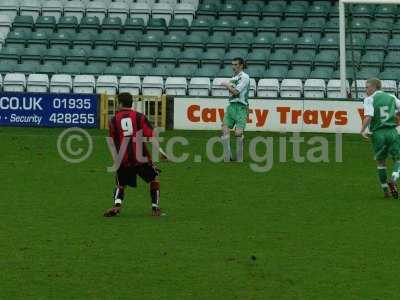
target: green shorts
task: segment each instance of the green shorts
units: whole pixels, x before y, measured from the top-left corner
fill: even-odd
[[[384,128],[373,132],[372,137],[372,143],[374,155],[374,160],[383,160],[387,159],[389,155],[395,160],[400,160],[400,137],[396,129],[394,128]]]
[[[223,124],[228,126],[231,130],[235,125],[237,127],[235,128],[245,129],[248,115],[248,108],[246,105],[236,102],[234,102],[229,104],[225,113],[223,121]]]

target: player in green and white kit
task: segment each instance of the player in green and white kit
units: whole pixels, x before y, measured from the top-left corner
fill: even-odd
[[[366,131],[368,126],[372,134],[371,138],[375,160],[377,161],[379,180],[383,189],[385,197],[389,197],[389,188],[393,198],[398,198],[397,181],[399,179],[400,163],[400,138],[396,129],[397,125],[397,117],[400,107],[400,100],[393,95],[381,91],[381,81],[375,77],[367,80],[366,85],[368,97],[364,101],[364,113],[365,117],[363,121],[361,132],[363,137],[368,138]],[[387,180],[386,159],[390,155],[394,161],[392,177],[389,181]]]
[[[232,66],[234,74],[230,81],[222,84],[229,90],[229,104],[225,113],[222,128],[223,134],[222,138],[224,146],[224,151],[225,161],[232,161],[230,147],[230,130],[235,127],[235,131],[237,150],[237,154],[236,161],[243,161],[243,153],[244,131],[247,122],[249,101],[248,103],[250,87],[250,76],[244,72],[245,63],[242,58],[239,57],[232,60]]]

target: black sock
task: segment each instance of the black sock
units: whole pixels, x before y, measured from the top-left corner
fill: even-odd
[[[160,184],[159,181],[152,181],[150,184],[150,194],[152,203],[152,207],[159,207],[160,188]]]

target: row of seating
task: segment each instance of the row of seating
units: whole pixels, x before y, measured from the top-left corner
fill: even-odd
[[[80,1],[69,1],[65,2],[57,1],[47,1],[42,3],[37,0],[25,0],[19,4],[14,0],[2,0],[0,3],[0,14],[8,15],[13,18],[18,15],[25,16],[32,16],[35,20],[40,16],[54,16],[57,20],[62,16],[75,16],[80,21],[85,16],[97,16],[101,21],[107,16],[118,16],[124,21],[128,16],[141,17],[147,22],[150,16],[165,18],[168,23],[172,16],[178,16],[185,15],[191,21],[195,13],[196,9],[195,5],[189,1],[172,5],[169,3],[155,3],[151,5],[147,3],[140,3],[134,2],[130,3],[120,2],[112,2],[108,3],[101,1],[92,1],[87,3]]]
[[[27,77],[19,73],[8,73],[4,77],[0,76],[0,84],[5,92],[31,92],[74,93],[96,93],[112,95],[123,92],[128,92],[134,95],[142,94],[152,96],[159,96],[164,93],[168,95],[213,96],[229,97],[229,92],[221,85],[229,78],[216,78],[211,81],[209,78],[202,78],[194,77],[188,82],[186,78],[178,77],[169,77],[164,81],[162,77],[156,76],[145,76],[142,81],[139,76],[124,76],[119,79],[115,76],[104,75],[97,78],[91,75],[80,75],[73,77],[63,74],[59,74],[53,75],[50,79],[47,75],[41,74],[31,74]],[[324,98],[341,98],[339,80],[330,80],[327,85],[325,81],[316,79],[308,79],[303,85],[302,81],[295,79],[285,79],[280,83],[275,79],[260,79],[257,84],[254,79],[251,79],[250,97],[283,98],[298,98],[302,97],[323,99]],[[396,81],[383,80],[383,90],[393,93],[398,94],[399,88]],[[357,89],[359,98],[365,97],[365,81],[357,80]],[[355,93],[355,88],[356,84],[352,84],[352,93]]]

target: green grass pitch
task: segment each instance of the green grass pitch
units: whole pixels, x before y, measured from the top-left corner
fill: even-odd
[[[104,139],[105,131],[90,130],[94,143],[94,154],[82,164],[68,164],[59,157],[55,146],[60,129],[22,129],[0,128],[0,299],[263,299],[398,299],[400,292],[398,271],[400,267],[400,202],[392,199],[383,199],[378,182],[370,146],[357,135],[344,135],[343,163],[333,163],[333,146],[330,142],[330,163],[296,163],[291,160],[291,149],[288,144],[288,163],[275,163],[270,173],[252,172],[248,163],[161,163],[161,205],[167,216],[158,219],[150,217],[150,202],[147,185],[140,184],[138,190],[128,190],[122,215],[108,220],[101,215],[112,204],[113,176],[105,170],[112,162]],[[165,136],[183,135],[191,144],[176,150],[204,155],[206,139],[219,133],[213,132],[168,131]],[[258,135],[278,137],[278,134],[248,133],[247,140]],[[334,135],[324,135],[333,143]]]

